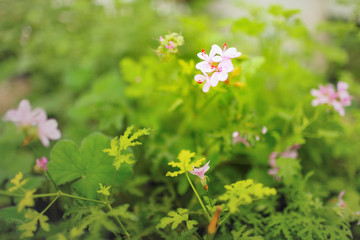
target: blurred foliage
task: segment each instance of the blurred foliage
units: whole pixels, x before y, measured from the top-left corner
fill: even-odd
[[[44,156],[50,157],[49,168],[55,182],[64,190],[80,196],[97,199],[99,184],[112,185],[110,202],[118,207],[106,212],[90,203],[77,199],[60,199],[43,215],[38,213],[44,209],[49,199],[37,197],[34,209],[17,213],[14,204],[18,204],[23,198],[0,196],[0,231],[2,239],[18,239],[23,233],[14,226],[29,226],[23,229],[29,237],[35,230],[38,220],[43,223],[43,230],[36,231],[34,239],[86,239],[115,238],[114,216],[130,221],[125,224],[133,239],[198,239],[206,235],[207,220],[198,212],[199,206],[184,177],[166,178],[165,173],[172,169],[167,164],[173,161],[181,150],[186,149],[210,160],[208,209],[215,203],[226,207],[219,197],[225,193],[224,186],[249,178],[277,190],[277,195],[243,207],[238,204],[231,206],[239,210],[223,223],[214,239],[271,239],[360,239],[360,230],[357,213],[360,209],[360,108],[360,69],[360,50],[359,5],[356,1],[342,0],[346,4],[354,4],[353,13],[349,19],[329,19],[320,24],[314,31],[310,31],[298,17],[299,11],[276,5],[265,8],[239,1],[239,7],[244,13],[240,18],[221,18],[209,13],[207,1],[149,1],[143,0],[119,1],[54,0],[49,1],[1,0],[0,8],[0,84],[11,83],[22,76],[32,89],[26,97],[35,105],[44,107],[52,118],[56,118],[64,139],[48,150],[35,141],[21,148],[24,136],[12,123],[0,124],[0,182],[3,189],[11,186],[9,180],[21,171],[28,180],[24,187],[28,192],[36,188],[38,194],[56,191],[48,178],[36,176],[33,172],[35,159]],[[215,43],[221,46],[224,42],[242,52],[242,57],[233,60],[236,70],[230,75],[228,84],[220,84],[205,94],[194,80],[197,53]],[[121,135],[129,125],[151,129],[150,136],[141,139],[143,145],[129,150],[136,160],[135,164],[121,166],[114,182],[113,159],[101,151],[110,147],[110,138]],[[343,118],[331,109],[324,106],[312,108],[310,90],[320,84],[335,83],[339,81],[348,82],[353,99]],[[179,52],[160,60],[156,55],[160,37],[171,32],[179,32],[184,38],[184,45],[179,47]],[[282,181],[277,181],[269,175],[269,154],[282,151],[295,144],[301,144],[298,159],[280,158],[277,163]],[[250,147],[240,144],[233,145],[231,136],[234,130],[247,137]],[[337,196],[341,190],[346,190],[344,197],[346,208],[337,207]],[[195,182],[201,196],[207,193]],[[265,135],[260,132],[264,125],[269,130]],[[37,216],[30,219],[30,213]]]

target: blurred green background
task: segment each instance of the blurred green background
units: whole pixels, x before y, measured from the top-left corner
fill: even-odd
[[[274,1],[275,5],[259,1],[244,1],[166,0],[160,1],[132,0],[120,1],[54,0],[50,1],[0,0],[0,115],[16,106],[21,99],[28,98],[33,106],[45,108],[49,115],[57,120],[63,136],[78,143],[92,132],[100,131],[112,137],[120,135],[128,125],[151,128],[153,133],[135,153],[138,161],[134,167],[136,174],[152,183],[142,190],[148,193],[160,186],[171,186],[180,200],[188,199],[188,184],[182,180],[167,180],[164,176],[168,168],[167,163],[175,159],[181,149],[189,149],[212,160],[210,177],[214,183],[211,190],[215,196],[223,191],[223,186],[239,179],[250,177],[266,185],[279,186],[282,199],[272,207],[273,212],[301,201],[310,208],[314,207],[316,198],[326,206],[341,190],[346,189],[345,199],[352,211],[360,210],[360,180],[358,176],[360,169],[360,47],[360,3],[356,1],[304,1],[299,5],[298,1]],[[232,85],[219,85],[206,95],[192,78],[199,73],[194,67],[199,60],[196,55],[202,48],[209,52],[212,44],[222,45],[226,43],[242,52],[242,57],[233,61],[238,73],[231,77]],[[51,151],[34,142],[30,148],[18,150],[22,137],[11,124],[0,123],[0,144],[2,155],[0,177],[2,182],[20,171],[30,174],[35,158],[43,155],[48,156]],[[348,82],[353,105],[347,108],[344,119],[325,107],[312,108],[310,89],[329,83],[335,84],[339,81]],[[288,182],[280,186],[268,174],[268,155],[274,151],[280,152],[294,144],[301,144],[300,160],[289,167]],[[171,32],[181,33],[186,43],[179,48],[179,54],[162,60],[156,54],[159,38]],[[247,133],[251,148],[231,144],[232,131],[238,131],[243,135]],[[296,193],[290,190],[300,178],[307,187]],[[260,134],[262,126],[267,126],[269,132],[259,143],[254,138]],[[139,196],[129,196],[126,200],[141,207]],[[353,235],[358,236],[360,231],[351,219]],[[120,191],[130,191],[129,181],[120,186]],[[172,202],[167,209],[183,206],[178,202]],[[309,182],[303,177],[310,172],[314,173]],[[2,200],[3,207],[10,204],[8,200]],[[300,208],[293,211],[308,211]]]

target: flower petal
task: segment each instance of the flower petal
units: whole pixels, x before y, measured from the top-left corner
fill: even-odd
[[[203,72],[211,72],[214,70],[210,67],[212,66],[208,63],[209,62],[203,61],[196,64],[196,69],[198,69]]]
[[[210,59],[214,59],[212,58],[217,54],[219,54],[221,57],[223,53],[222,49],[218,46],[219,45],[213,44],[209,55]]]
[[[204,91],[202,92],[208,92],[210,88],[210,81],[206,81],[203,86],[202,90]]]

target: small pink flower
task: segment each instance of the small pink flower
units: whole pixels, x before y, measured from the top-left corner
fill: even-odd
[[[44,109],[38,108],[31,110],[30,104],[28,100],[24,99],[19,104],[19,106],[17,110],[12,109],[7,112],[4,118],[4,121],[10,121],[14,122],[17,126],[22,127],[26,134],[26,138],[23,144],[25,145],[29,142],[34,139],[39,138],[41,142],[44,146],[48,147],[50,143],[49,140],[56,140],[61,137],[61,133],[57,128],[58,124],[55,119],[47,119],[47,115]],[[33,129],[37,131],[33,131]]]
[[[247,147],[248,147],[251,145],[247,142],[246,137],[247,139],[247,134],[244,134],[244,137],[241,137],[238,131],[234,131],[236,132],[233,132],[232,137],[232,144],[234,145],[238,143],[242,143]]]
[[[266,126],[263,126],[261,133],[263,134],[263,135],[267,133],[268,130]]]
[[[227,46],[226,42],[223,46],[223,49],[221,53],[220,54],[221,57],[224,58],[235,58],[241,56],[241,52],[238,52],[236,48],[232,47],[228,49],[227,50]]]
[[[292,146],[287,148],[281,155],[281,157],[285,158],[289,158],[296,159],[298,156],[297,150],[300,148],[300,145],[296,144]]]
[[[200,84],[203,84],[201,83],[205,82],[203,86],[203,92],[208,92],[210,88],[211,85],[209,76],[205,73],[202,73],[205,75],[199,74],[195,75],[194,79]]]
[[[57,129],[58,125],[57,121],[54,119],[50,119],[46,120],[47,119],[40,121],[38,124],[38,136],[42,144],[47,147],[50,145],[50,140],[57,140],[61,138],[61,134],[59,130]]]
[[[36,163],[35,168],[36,171],[47,171],[47,165],[48,161],[46,157],[42,157],[41,159],[36,159]]]
[[[210,169],[209,165],[210,161],[208,161],[203,167],[197,168],[193,167],[193,170],[189,171],[191,174],[196,175],[201,179],[204,179],[205,177],[205,173]]]
[[[205,173],[210,169],[209,165],[210,161],[208,161],[203,167],[197,168],[193,167],[193,170],[189,171],[190,173],[199,177],[200,179],[200,181],[205,190],[208,191],[208,186],[206,180],[207,176],[205,176]]]
[[[22,127],[31,126],[35,126],[37,123],[38,116],[44,112],[44,110],[40,108],[37,108],[33,110],[31,110],[31,106],[28,100],[24,99],[19,103],[18,109],[17,107],[16,111],[15,109],[8,110],[3,119],[5,121],[9,121],[14,122],[17,126]]]
[[[282,178],[278,176],[279,167],[276,167],[276,160],[279,156],[283,158],[289,158],[296,159],[298,156],[297,150],[301,147],[299,146],[301,145],[295,144],[292,146],[287,148],[284,152],[280,153],[280,154],[276,152],[272,152],[269,156],[269,164],[271,168],[268,170],[268,174],[272,176],[278,181],[282,180],[280,179]]]
[[[334,107],[334,110],[339,113],[340,117],[345,115],[345,111],[344,107],[346,106],[350,106],[351,104],[351,98],[352,98],[349,94],[347,90],[348,88],[348,84],[340,81],[337,85],[337,92],[335,89],[333,85],[329,84],[325,86],[320,85],[318,91],[317,89],[313,89],[311,90],[311,94],[315,97],[317,98],[312,101],[312,106],[316,106],[324,104],[326,104]]]
[[[162,41],[163,43],[164,39],[161,35],[159,39],[161,43]]]
[[[169,41],[169,45],[165,45],[165,48],[170,49],[174,49],[174,45],[173,41]]]
[[[213,74],[211,75],[210,82],[213,87],[217,86],[218,82],[221,81],[226,81],[228,78],[228,73],[232,71],[233,71],[234,68],[232,63],[231,60],[232,59],[223,59],[218,65],[215,69]]]
[[[278,157],[278,153],[276,152],[272,152],[269,157],[269,165],[272,167],[268,170],[268,174],[274,177],[276,179],[274,180],[280,181],[281,179],[282,178],[278,176],[279,167],[277,167],[275,166],[276,162],[276,158]]]
[[[345,190],[344,190],[340,192],[338,196],[338,206],[345,208],[346,206],[346,205],[342,198],[343,198],[344,194],[345,194]]]

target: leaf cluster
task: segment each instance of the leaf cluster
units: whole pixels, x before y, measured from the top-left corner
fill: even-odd
[[[117,171],[119,169],[123,163],[127,163],[128,165],[132,165],[135,161],[131,159],[133,155],[132,153],[124,153],[124,151],[128,150],[129,147],[137,146],[142,144],[141,142],[137,141],[138,138],[145,135],[149,135],[150,133],[150,129],[141,129],[135,132],[134,132],[131,137],[130,135],[135,126],[131,126],[126,129],[126,130],[123,135],[118,138],[119,137],[116,137],[111,140],[110,147],[103,150],[103,152],[107,153],[110,156],[115,157],[115,160],[113,161],[113,165]]]
[[[256,183],[251,179],[246,180],[238,181],[230,185],[225,185],[226,192],[218,198],[221,201],[226,201],[230,212],[233,213],[237,212],[239,206],[249,204],[255,201],[263,198],[267,196],[275,195],[277,191],[273,188],[265,187],[260,183]]]

